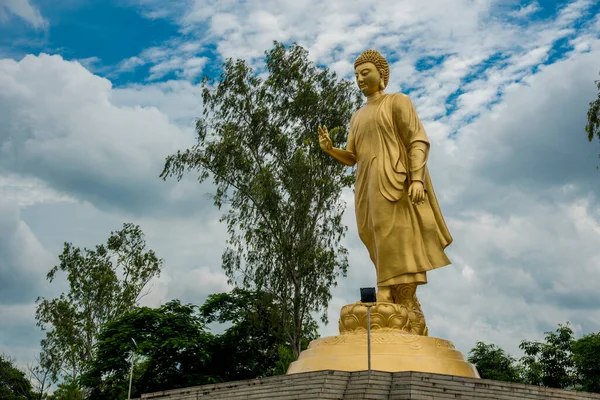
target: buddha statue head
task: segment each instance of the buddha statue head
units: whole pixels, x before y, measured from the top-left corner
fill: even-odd
[[[379,91],[383,91],[387,85],[389,80],[389,66],[386,59],[377,51],[369,49],[362,53],[356,60],[354,64],[355,70],[355,75],[359,88],[365,96],[370,96]]]

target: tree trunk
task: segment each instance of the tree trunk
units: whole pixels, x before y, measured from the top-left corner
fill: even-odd
[[[294,285],[294,310],[293,314],[294,326],[293,333],[294,339],[293,346],[293,350],[296,361],[299,356],[301,351],[302,329],[302,325],[301,298],[301,287],[298,279],[296,279]]]

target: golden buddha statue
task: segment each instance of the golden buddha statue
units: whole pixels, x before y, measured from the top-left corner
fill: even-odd
[[[416,286],[428,283],[426,272],[451,263],[443,251],[452,241],[439,207],[426,165],[430,146],[427,136],[409,97],[401,93],[384,94],[389,78],[389,67],[384,57],[375,50],[367,50],[357,58],[354,65],[357,84],[367,99],[367,103],[352,115],[346,149],[333,148],[326,126],[318,127],[320,145],[322,150],[337,160],[349,166],[357,165],[355,189],[355,208],[359,235],[368,250],[377,274],[377,303],[353,303],[341,308],[339,324],[340,335],[315,339],[289,367],[287,374],[323,370],[359,371],[367,369],[367,348],[371,349],[372,369],[383,371],[417,371],[479,378],[477,371],[449,341],[429,336],[422,310],[416,295]],[[367,347],[368,327],[371,332]]]
[[[436,198],[426,165],[430,144],[416,111],[409,97],[401,93],[384,94],[389,78],[389,68],[386,59],[377,51],[367,50],[357,58],[354,65],[356,82],[368,101],[352,117],[346,150],[334,148],[326,127],[319,127],[320,145],[323,150],[337,160],[349,166],[357,165],[355,191],[355,205],[357,224],[360,238],[367,248],[377,274],[377,301],[405,305],[410,308],[419,307],[416,297],[416,286],[427,283],[426,272],[450,264],[444,250],[452,241]]]

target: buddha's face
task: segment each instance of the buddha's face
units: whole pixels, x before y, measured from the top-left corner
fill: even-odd
[[[359,88],[365,96],[370,96],[374,94],[380,90],[381,75],[374,64],[370,62],[366,62],[357,66],[355,70],[355,75],[357,83]]]

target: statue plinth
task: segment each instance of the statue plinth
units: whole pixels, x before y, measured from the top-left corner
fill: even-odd
[[[422,315],[415,315],[415,311],[398,304],[377,302],[371,309],[371,370],[394,372],[411,371],[479,378],[478,372],[449,341],[427,336],[427,330]],[[366,325],[367,308],[361,302],[342,307],[339,325],[341,335],[321,338],[311,342],[306,350],[301,353],[298,359],[290,365],[287,374],[325,370],[354,371],[368,370],[367,351],[367,332]]]

